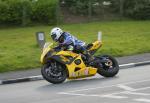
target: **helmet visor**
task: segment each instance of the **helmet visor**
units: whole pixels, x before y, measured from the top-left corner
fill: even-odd
[[[56,36],[58,36],[54,33],[52,33],[51,37],[55,42],[56,40]]]

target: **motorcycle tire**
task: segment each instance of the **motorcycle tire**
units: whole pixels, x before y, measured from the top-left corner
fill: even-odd
[[[101,67],[98,67],[98,69],[97,73],[98,73],[103,76],[106,77],[114,77],[119,71],[119,66],[117,60],[113,57],[109,55],[105,55],[97,57],[101,60],[101,59],[105,58],[109,59],[112,63],[112,64],[111,68],[105,65],[107,64],[103,63],[99,63],[101,64]]]
[[[44,79],[51,83],[56,84],[62,83],[66,80],[67,76],[67,71],[65,67],[59,63],[55,62],[56,64],[57,67],[55,68],[57,69],[61,70],[60,69],[62,70],[58,72],[61,74],[59,77],[51,73],[52,71],[49,69],[54,67],[52,65],[52,63],[55,63],[53,62],[51,63],[45,64],[43,66],[41,70],[41,73]]]

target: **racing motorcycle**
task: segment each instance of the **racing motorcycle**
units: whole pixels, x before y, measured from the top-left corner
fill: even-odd
[[[66,50],[63,48],[59,50],[55,50],[52,43],[46,43],[44,46],[40,61],[41,61],[42,64],[41,73],[44,79],[51,83],[56,84],[64,82],[67,79],[75,79],[88,77],[96,75],[97,73],[105,77],[111,77],[115,76],[118,72],[119,70],[119,66],[115,58],[109,55],[95,56],[94,55],[95,52],[102,46],[102,42],[100,41],[96,41],[93,43],[91,43],[86,46],[86,47],[89,52],[94,58],[95,59],[90,62],[87,62],[87,57],[86,59],[85,55],[71,51]]]

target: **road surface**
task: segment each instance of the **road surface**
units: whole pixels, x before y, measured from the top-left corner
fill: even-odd
[[[39,81],[20,83],[5,85],[1,85],[0,88],[0,103],[150,103],[150,65],[146,65],[148,66],[142,66],[134,68],[122,69],[116,77],[110,78],[104,78],[101,76],[97,75],[91,78],[89,78],[82,80],[78,80],[68,81],[62,84],[57,85],[51,84],[43,80]]]

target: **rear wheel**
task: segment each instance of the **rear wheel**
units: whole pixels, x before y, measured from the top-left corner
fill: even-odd
[[[56,84],[61,83],[65,81],[67,77],[67,71],[65,67],[66,66],[64,66],[59,63],[54,61],[55,62],[47,63],[49,64],[44,64],[41,70],[42,75],[44,79],[51,83]]]
[[[112,77],[116,75],[119,71],[119,67],[118,63],[115,58],[112,58],[114,57],[107,55],[103,55],[105,56],[101,56],[97,58],[101,61],[98,66],[98,71],[97,72],[101,75],[105,77]]]

